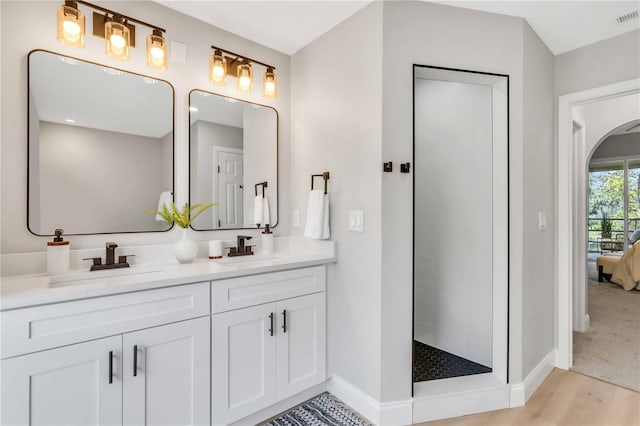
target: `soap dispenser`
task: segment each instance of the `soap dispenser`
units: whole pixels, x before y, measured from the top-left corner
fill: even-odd
[[[273,238],[274,238],[273,234],[270,229],[270,225],[266,223],[265,229],[262,233],[261,241],[262,249],[262,254],[272,254],[274,249],[274,242]]]
[[[70,260],[70,246],[69,241],[63,241],[63,229],[56,229],[54,240],[47,243],[47,275],[58,275],[63,274],[69,271]]]

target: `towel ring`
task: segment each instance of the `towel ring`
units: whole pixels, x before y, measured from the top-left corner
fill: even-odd
[[[324,180],[324,194],[327,194],[327,183],[330,177],[330,173],[328,172],[324,172],[321,174],[312,174],[311,177],[311,190],[315,189],[314,188],[314,178],[317,177],[322,177]]]
[[[262,186],[262,197],[265,198],[265,188],[268,187],[268,182],[266,181],[262,182],[260,182],[254,185],[255,195],[256,197],[258,194],[258,186]]]

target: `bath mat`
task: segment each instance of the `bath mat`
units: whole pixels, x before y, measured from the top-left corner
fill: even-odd
[[[373,425],[330,393],[326,392],[266,423],[266,426],[370,426]]]

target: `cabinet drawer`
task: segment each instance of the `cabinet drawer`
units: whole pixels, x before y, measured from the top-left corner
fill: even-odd
[[[209,314],[209,283],[194,284],[116,295],[1,312],[2,348],[2,358],[9,357],[125,332],[207,315]]]
[[[216,281],[212,281],[211,302],[212,312],[216,313],[279,300],[325,290],[325,266],[314,267],[243,277]]]

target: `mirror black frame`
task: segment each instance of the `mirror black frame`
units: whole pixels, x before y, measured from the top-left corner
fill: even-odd
[[[201,89],[195,88],[189,91],[188,98],[189,108],[191,105],[191,95],[195,92],[202,92],[223,98],[235,99],[237,101],[272,109],[275,113],[276,119],[276,205],[276,223],[269,226],[271,230],[277,226],[279,221],[280,207],[279,162],[279,114],[276,108],[272,106],[249,101],[243,99],[225,95]],[[189,124],[189,133],[188,141],[189,145],[188,156],[189,190],[188,199],[189,205],[191,205],[191,191],[192,187],[191,164],[191,110],[189,110],[188,122]],[[265,229],[265,227],[233,228],[211,229],[196,229],[190,224],[191,229],[198,232],[221,231],[256,229]]]
[[[155,77],[133,72],[129,70],[118,68],[76,57],[70,56],[65,54],[44,49],[32,49],[27,56],[27,98],[28,100],[30,88],[30,63],[31,55],[37,52],[43,52],[59,56],[65,57],[82,62],[92,64],[97,66],[110,68],[119,71],[164,82],[171,88],[172,100],[171,98],[172,121],[172,151],[173,155],[172,162],[172,186],[173,200],[175,203],[175,190],[176,186],[175,177],[176,164],[175,147],[175,88],[169,81]],[[30,113],[29,102],[27,102],[27,120],[26,124],[27,130],[27,154],[26,158],[27,162],[27,184],[26,201],[27,205],[26,214],[26,219],[27,229],[31,234],[41,237],[51,237],[55,234],[38,234],[31,229],[29,222],[30,202],[30,147],[30,130],[29,121]],[[168,232],[175,226],[173,224],[165,230],[104,232],[88,233],[65,233],[65,235],[73,236],[82,235],[101,235],[120,234],[151,233]]]

